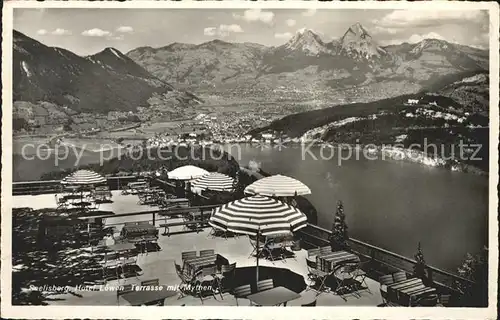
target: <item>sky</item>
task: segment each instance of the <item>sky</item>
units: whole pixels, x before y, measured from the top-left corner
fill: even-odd
[[[410,10],[348,9],[320,9],[316,10],[292,9],[141,9],[114,8],[100,9],[76,8],[68,9],[56,8],[33,9],[15,8],[13,28],[47,45],[65,48],[79,55],[87,55],[96,53],[107,47],[113,47],[125,53],[140,46],[160,47],[176,42],[197,44],[216,39],[232,42],[251,42],[274,46],[283,44],[302,28],[310,29],[319,34],[325,42],[341,37],[350,26],[358,22],[362,24],[375,41],[381,45],[395,44],[405,42],[416,43],[425,38],[434,38],[481,48],[488,48],[488,40],[489,20],[487,11],[473,10],[421,11]]]

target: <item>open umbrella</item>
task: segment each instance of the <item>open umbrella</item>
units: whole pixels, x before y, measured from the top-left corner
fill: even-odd
[[[256,181],[245,188],[245,193],[250,194],[255,194],[273,197],[291,197],[301,195],[306,195],[311,194],[311,190],[305,184],[300,181],[290,177],[281,175],[274,175],[267,177],[263,178]]]
[[[209,172],[201,168],[194,166],[190,165],[186,165],[175,169],[169,172],[168,173],[168,179],[177,180],[190,180],[199,178],[209,173]]]
[[[225,231],[230,231],[236,233],[245,234],[257,237],[257,249],[259,246],[259,241],[260,235],[282,234],[299,230],[307,225],[307,219],[306,215],[296,208],[278,200],[264,196],[256,195],[231,202],[214,209],[212,214],[209,220],[209,224],[213,227]],[[257,265],[256,271],[257,282],[259,279],[258,268],[259,256],[257,251]]]
[[[76,187],[80,189],[81,193],[81,201],[83,201],[83,192],[85,188],[91,186],[107,182],[106,178],[99,174],[93,171],[89,170],[77,170],[63,179],[60,184],[67,186]]]
[[[212,172],[195,180],[191,182],[191,187],[202,190],[225,191],[229,191],[233,190],[234,186],[234,182],[235,180],[231,177],[221,173]]]
[[[107,181],[104,177],[97,173],[93,171],[87,170],[78,170],[66,177],[61,181],[61,184],[71,186],[85,186],[98,184],[103,183]]]

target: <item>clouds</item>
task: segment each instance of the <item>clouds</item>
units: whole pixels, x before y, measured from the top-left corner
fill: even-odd
[[[395,28],[383,27],[379,26],[375,26],[371,31],[375,34],[388,34],[393,35],[397,33],[399,31]]]
[[[243,15],[235,14],[233,14],[233,17],[238,20],[243,20],[249,22],[261,22],[267,24],[272,24],[274,19],[275,15],[272,11],[266,11],[259,9],[249,9],[244,11]]]
[[[287,19],[285,22],[287,26],[292,27],[296,25],[296,20],[292,19]]]
[[[216,36],[217,34],[217,28],[215,27],[208,27],[204,28],[204,35],[207,36]]]
[[[93,28],[93,29],[86,30],[81,33],[81,35],[91,37],[105,37],[113,35],[111,33],[111,32],[97,28]]]
[[[280,39],[284,39],[288,40],[288,39],[292,38],[293,34],[289,32],[284,32],[286,33],[275,33],[274,36],[275,38]]]
[[[81,33],[81,35],[86,37],[101,38],[105,38],[109,40],[113,40],[118,41],[124,40],[125,36],[123,35],[128,34],[132,34],[134,30],[131,26],[120,26],[116,28],[115,33],[111,32],[112,31],[105,30],[98,28],[94,28],[86,30]]]
[[[56,28],[56,29],[50,32],[45,29],[40,29],[37,31],[37,35],[43,36],[47,35],[62,36],[72,35],[72,32],[69,30],[61,28]]]
[[[438,33],[434,32],[428,32],[430,33],[416,34],[412,34],[411,36],[404,38],[392,39],[388,40],[380,41],[380,44],[385,45],[397,45],[405,42],[413,44],[418,43],[425,39],[434,39],[447,41],[453,43],[457,43],[456,39],[450,39],[445,37]]]
[[[130,26],[121,26],[116,29],[116,32],[121,33],[133,33],[134,29]]]
[[[72,35],[72,32],[69,30],[67,30],[62,28],[58,28],[56,29],[50,34],[55,35]]]
[[[236,24],[222,24],[217,27],[208,27],[204,28],[204,32],[203,32],[205,36],[215,36],[224,37],[228,36],[232,33],[243,33],[244,31],[240,25]]]
[[[380,19],[372,21],[377,25],[381,27],[403,28],[410,27],[421,27],[440,26],[446,23],[463,23],[464,21],[481,22],[487,19],[487,14],[480,10],[446,10],[448,11],[424,10],[420,11],[414,10],[395,10]]]
[[[425,39],[431,39],[446,40],[444,37],[439,34],[434,32],[431,32],[423,35],[419,34],[413,34],[408,40],[409,43],[417,43]]]

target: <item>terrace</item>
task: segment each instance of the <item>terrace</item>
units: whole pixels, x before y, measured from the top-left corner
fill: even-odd
[[[210,235],[210,228],[205,228],[197,233],[193,232],[183,233],[185,229],[183,225],[171,227],[172,236],[161,236],[163,230],[160,226],[164,222],[159,216],[155,220],[155,226],[160,229],[160,235],[157,242],[161,251],[138,254],[136,263],[142,270],[138,276],[125,279],[107,281],[104,286],[111,288],[128,284],[134,284],[139,285],[143,280],[158,279],[160,284],[170,286],[175,286],[181,283],[175,271],[174,262],[182,264],[181,253],[188,251],[198,251],[206,249],[214,249],[216,253],[226,258],[231,263],[236,263],[236,269],[242,269],[255,266],[256,260],[250,256],[253,249],[247,236],[229,237],[214,237]],[[377,281],[367,278],[366,284],[370,290],[361,290],[358,295],[347,295],[343,298],[332,292],[325,292],[318,295],[315,290],[304,290],[300,293],[301,297],[289,302],[288,306],[298,306],[316,301],[318,306],[377,306],[383,302]],[[112,191],[113,202],[101,204],[99,210],[113,212],[118,216],[105,218],[104,227],[115,226],[115,234],[119,234],[126,222],[153,221],[152,216],[149,212],[154,208],[138,204],[138,195],[123,195],[118,191]],[[75,293],[51,294],[49,305],[127,305],[127,301],[121,298],[117,300],[116,291],[108,291],[81,291],[75,290]],[[266,272],[266,267],[290,271],[303,277],[305,283],[308,283],[308,271],[306,263],[307,250],[295,251],[295,258],[289,258],[274,262],[266,259],[260,259],[259,264],[261,268],[261,279],[273,277],[273,272]],[[165,299],[164,305],[175,305],[198,306],[202,305],[223,306],[237,306],[235,296],[226,293],[221,297],[217,295],[204,298],[202,302],[198,297],[189,295],[179,298],[179,294]],[[34,209],[55,208],[55,194],[43,194],[41,195],[26,195],[14,196],[13,207],[24,207],[29,206]],[[243,299],[238,299],[238,305],[249,305],[249,300]],[[253,272],[251,277],[247,279],[248,283],[255,282],[255,276]],[[138,213],[134,215],[119,216],[119,213]],[[180,217],[173,221],[183,222]]]
[[[51,305],[126,305],[131,303],[117,294],[116,289],[130,284],[139,285],[144,281],[155,279],[157,283],[166,287],[176,287],[182,282],[173,263],[183,265],[183,253],[193,251],[212,250],[228,264],[236,263],[237,286],[255,283],[255,271],[256,259],[252,255],[253,249],[248,236],[224,237],[215,237],[207,223],[211,210],[216,206],[171,206],[145,205],[137,194],[127,194],[114,189],[111,193],[112,201],[100,204],[99,209],[101,216],[78,217],[85,226],[83,233],[91,234],[90,224],[99,219],[101,230],[112,230],[113,238],[120,239],[131,223],[147,223],[155,232],[154,242],[160,250],[134,250],[134,263],[139,272],[131,276],[118,275],[118,280],[107,279],[104,269],[98,271],[98,281],[86,281],[84,271],[77,271],[81,277],[72,282],[70,293],[42,293]],[[384,304],[380,289],[386,286],[379,283],[380,276],[388,276],[398,284],[402,280],[389,276],[397,273],[404,278],[411,275],[415,261],[354,239],[349,239],[350,253],[364,261],[362,268],[368,276],[363,283],[364,287],[358,286],[346,294],[339,295],[335,289],[324,291],[309,288],[311,271],[306,262],[309,252],[305,249],[328,246],[328,230],[309,225],[295,234],[301,242],[301,247],[291,248],[291,256],[275,261],[264,258],[259,259],[260,280],[273,279],[275,287],[285,287],[293,290],[301,296],[288,302],[288,306],[300,306],[315,302],[317,306],[379,306]],[[29,207],[33,209],[57,209],[56,193],[58,181],[14,184],[13,208]],[[219,306],[250,305],[249,299],[234,298],[233,292],[221,294],[217,293],[201,299],[196,295],[183,295],[177,288],[168,290],[176,291],[161,301],[164,305],[190,306],[209,305]],[[434,279],[430,289],[442,296],[458,295],[453,289],[456,282],[471,285],[470,281],[429,266],[427,271],[432,272]],[[102,237],[99,243],[92,243],[71,251],[74,256],[64,258],[75,264],[88,262],[88,257],[104,247],[112,247],[112,244],[103,244]],[[31,274],[29,269],[18,262],[13,267],[15,273],[22,270],[24,283],[39,279]],[[129,177],[108,178],[108,185],[119,190],[124,181],[134,181]],[[100,290],[89,290],[75,289],[75,283],[92,287],[103,285]],[[197,217],[196,224],[185,216]],[[14,222],[14,234],[19,231]],[[44,255],[40,260],[47,260]],[[27,262],[31,264],[32,257]]]

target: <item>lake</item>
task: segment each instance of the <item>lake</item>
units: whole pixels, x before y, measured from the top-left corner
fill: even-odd
[[[240,154],[233,148],[231,152],[237,159],[241,165],[247,165],[251,159],[261,163],[262,170],[274,174],[278,173],[299,179],[310,187],[312,194],[307,197],[318,211],[318,225],[330,230],[338,200],[343,201],[350,236],[408,257],[413,257],[420,241],[427,262],[431,265],[454,272],[467,252],[476,253],[487,243],[488,217],[488,178],[484,176],[454,172],[439,168],[427,167],[419,164],[392,160],[369,160],[362,158],[343,161],[339,167],[337,160],[315,160],[309,154],[303,161],[301,147],[290,147],[279,150],[272,148],[261,149],[250,145],[239,145]],[[38,180],[42,174],[56,169],[53,155],[46,160],[24,160],[18,155],[14,155],[14,181]],[[85,151],[80,164],[99,162],[100,152]],[[66,160],[60,160],[59,169],[73,167],[76,159],[71,153]],[[319,158],[319,148],[314,148],[311,152]]]
[[[311,150],[318,160],[307,154],[303,161],[301,146],[284,148],[280,151],[275,148],[258,148],[247,145],[241,145],[239,163],[246,166],[251,159],[261,163],[261,168],[267,173],[288,175],[300,180],[310,187],[313,194],[306,196],[318,210],[318,226],[330,229],[333,221],[337,200],[343,201],[350,236],[357,239],[412,258],[420,241],[426,261],[431,265],[455,272],[467,252],[478,253],[488,242],[488,177],[451,171],[445,169],[425,166],[415,163],[391,160],[369,160],[364,158],[345,160],[339,165],[336,157],[331,160],[321,160],[319,147]],[[230,152],[237,158],[238,153],[234,147]]]

